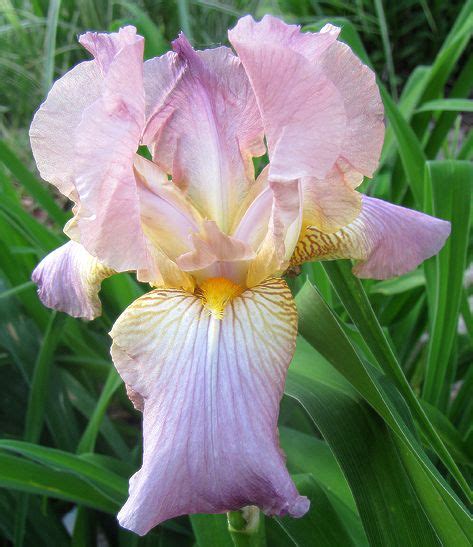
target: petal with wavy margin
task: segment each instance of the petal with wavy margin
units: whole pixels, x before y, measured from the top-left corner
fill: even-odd
[[[40,106],[33,119],[29,132],[32,151],[41,177],[58,188],[61,193],[68,197],[74,192],[75,131],[81,120],[84,109],[92,104],[100,95],[102,75],[95,61],[86,61],[77,65],[54,83],[44,103]]]
[[[82,112],[82,119],[75,133],[75,184],[79,198],[79,205],[77,225],[80,241],[87,250],[115,269],[122,271],[147,266],[146,244],[141,227],[139,199],[133,169],[133,162],[144,125],[143,50],[143,37],[137,36],[135,27],[125,27],[117,34],[112,35],[87,33],[79,40],[95,55],[103,76],[103,85],[100,97]]]
[[[363,196],[362,201],[362,212],[354,222],[332,234],[325,234],[314,227],[307,227],[298,243],[290,264],[295,266],[307,261],[341,259],[346,258],[361,261],[352,269],[356,275],[363,278],[385,279],[403,274],[415,268],[423,261],[439,252],[450,232],[450,223],[440,219],[377,199]]]
[[[347,119],[342,96],[334,83],[327,77],[319,60],[323,53],[336,39],[339,30],[331,27],[320,33],[300,33],[300,27],[286,24],[271,16],[265,16],[258,24],[249,15],[239,20],[235,28],[229,31],[229,38],[244,66],[254,90],[263,121],[270,157],[270,180],[294,180],[304,176],[324,178],[339,157],[345,136]]]
[[[287,369],[294,350],[297,327],[297,316],[291,293],[283,280],[272,279],[242,294],[227,305],[223,319],[218,319],[207,312],[197,296],[177,290],[155,290],[140,298],[123,313],[112,330],[112,358],[122,378],[143,405],[144,456],[142,468],[130,479],[130,496],[118,516],[121,525],[142,535],[162,521],[182,514],[201,513],[219,513],[249,505],[258,505],[268,514],[301,516],[308,510],[309,501],[298,494],[284,464],[284,458],[278,443],[277,418]]]
[[[355,187],[361,183],[364,176],[371,177],[378,166],[385,133],[384,110],[376,80],[375,73],[367,66],[363,64],[346,44],[336,41],[322,54],[321,59],[324,74],[330,79],[341,95],[347,117],[347,125],[341,151],[336,163],[339,171],[343,174],[344,179],[350,186]]]

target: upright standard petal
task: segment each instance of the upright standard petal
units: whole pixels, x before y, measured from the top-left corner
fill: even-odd
[[[249,264],[246,280],[246,286],[251,287],[257,285],[270,276],[282,273],[287,267],[300,234],[302,219],[302,193],[300,180],[285,182],[269,182],[268,187],[264,188],[249,207],[235,231],[235,236],[244,239],[254,246],[258,244],[255,258]]]
[[[362,181],[364,176],[371,177],[378,166],[385,133],[384,110],[376,80],[375,73],[367,66],[363,64],[346,44],[336,41],[322,53],[320,60],[324,73],[336,87],[342,98],[347,118],[346,130],[340,153],[336,163],[336,168],[346,182],[352,187],[358,186]]]
[[[307,261],[349,258],[361,261],[354,268],[354,273],[363,278],[384,279],[403,274],[415,268],[423,261],[439,252],[450,232],[450,223],[413,210],[391,204],[378,199],[363,196],[361,214],[353,223],[332,234],[324,234],[315,227],[307,227],[298,243],[290,264],[294,266]]]
[[[75,242],[71,241],[60,247],[45,257],[35,269],[32,275],[32,279],[38,286],[38,294],[40,299],[46,306],[69,314],[74,317],[80,317],[91,320],[100,315],[101,311],[101,305],[98,296],[100,289],[101,282],[115,272],[102,264],[85,250],[83,246]]]
[[[319,60],[324,51],[335,41],[338,33],[333,27],[322,33],[300,33],[300,27],[285,24],[272,16],[266,16],[258,23],[248,16],[239,20],[235,28],[229,31],[229,38],[244,66],[254,90],[262,117],[270,155],[270,180],[292,180],[307,176],[324,178],[339,157],[345,136],[347,117],[342,96],[333,82],[327,77]]]
[[[103,77],[102,90],[99,98],[83,111],[81,121],[76,131],[75,146],[75,184],[79,198],[79,205],[77,226],[81,242],[89,252],[117,270],[136,269],[147,265],[147,255],[145,239],[141,229],[140,208],[133,168],[134,157],[139,144],[144,123],[143,52],[143,37],[137,36],[135,27],[124,27],[118,34],[108,35],[87,33],[79,39],[95,56]]]
[[[102,75],[97,64],[93,61],[87,61],[79,64],[54,83],[46,99],[34,116],[29,132],[32,151],[41,177],[57,187],[61,193],[68,197],[74,193],[75,134],[78,126],[81,121],[84,109],[91,105],[100,95]]]
[[[148,123],[143,140],[152,147],[154,160],[167,172],[172,174],[173,182],[188,193],[191,199],[203,215],[216,221],[220,229],[228,233],[234,216],[254,178],[252,156],[264,154],[262,123],[250,84],[238,58],[227,47],[195,52],[182,34],[173,44],[175,52],[145,63],[145,79]]]
[[[142,535],[162,521],[182,514],[202,512],[224,512],[252,504],[259,506],[268,514],[301,516],[308,510],[309,501],[298,494],[284,464],[284,458],[278,444],[277,419],[287,368],[293,354],[297,329],[296,309],[289,290],[282,280],[272,279],[232,299],[226,306],[223,319],[219,319],[208,311],[199,297],[179,290],[156,290],[140,298],[123,313],[112,330],[112,356],[119,372],[133,394],[143,404],[144,452],[142,469],[130,479],[130,496],[119,515],[119,521],[125,527]]]

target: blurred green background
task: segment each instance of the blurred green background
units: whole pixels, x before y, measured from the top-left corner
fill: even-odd
[[[135,546],[140,545],[222,547],[234,545],[223,515],[183,517],[169,521],[142,539],[118,528],[114,516],[126,497],[128,478],[140,465],[140,415],[132,409],[110,359],[108,331],[121,310],[148,289],[125,273],[103,282],[104,316],[88,324],[42,307],[30,278],[35,263],[65,240],[62,230],[70,206],[38,177],[29,147],[28,130],[32,117],[54,81],[88,54],[77,44],[77,35],[86,30],[110,31],[132,23],[146,39],[146,58],[163,54],[181,29],[197,49],[227,43],[226,32],[241,15],[271,13],[315,31],[328,21],[342,27],[342,37],[377,74],[386,110],[387,132],[379,172],[362,186],[366,193],[452,220],[452,235],[442,253],[411,274],[384,282],[354,280],[347,263],[308,264],[298,278],[288,280],[299,304],[301,333],[281,409],[281,442],[299,489],[312,499],[311,513],[302,519],[264,519],[268,546],[398,546],[470,546],[473,533],[467,509],[471,496],[473,440],[473,321],[471,307],[473,288],[471,221],[472,168],[473,1],[269,0],[234,1],[202,0],[119,2],[80,0],[0,0],[0,383],[0,535],[3,545]]]

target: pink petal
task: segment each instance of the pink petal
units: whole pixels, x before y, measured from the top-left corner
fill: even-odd
[[[415,268],[423,261],[439,252],[450,232],[450,223],[413,210],[391,204],[378,199],[362,196],[362,211],[359,217],[352,223],[333,234],[325,234],[313,227],[308,227],[298,244],[290,264],[296,265],[309,260],[318,260],[344,258],[350,258],[362,261],[354,267],[354,274],[364,278],[384,279],[403,274]]]
[[[250,287],[257,285],[268,277],[282,272],[287,268],[300,234],[302,218],[302,193],[300,181],[291,181],[287,182],[269,182],[269,194],[267,189],[260,193],[248,210],[248,214],[244,216],[236,232],[252,241],[256,239],[254,234],[260,234],[263,224],[266,228],[266,233],[259,246],[254,260],[250,263],[247,276],[246,285]],[[255,217],[257,212],[261,213],[259,218]]]
[[[325,233],[333,233],[355,220],[361,212],[361,202],[362,196],[347,183],[344,174],[335,166],[322,181],[311,177],[305,177],[301,180],[303,195],[303,227],[312,226]]]
[[[79,64],[55,82],[46,99],[34,116],[30,130],[31,147],[41,177],[57,187],[68,198],[74,191],[74,164],[75,158],[74,141],[75,132],[81,120],[83,110],[97,100],[100,95],[100,89],[102,78],[99,68],[95,62],[88,61]]]
[[[137,181],[142,225],[144,233],[150,242],[161,249],[169,257],[174,260],[178,256],[191,250],[192,246],[190,240],[191,234],[199,232],[203,219],[196,210],[192,208],[184,193],[175,185],[169,181],[165,173],[161,171],[156,164],[136,154],[134,164],[135,174]]]
[[[247,243],[223,233],[214,221],[207,220],[202,223],[202,232],[191,236],[194,249],[178,257],[176,261],[178,265],[183,271],[191,272],[198,281],[211,277],[226,277],[238,284],[245,286],[245,277],[248,261],[255,257],[255,252]]]
[[[240,61],[227,47],[195,52],[182,34],[173,44],[176,53],[146,62],[145,69],[148,123],[144,136],[144,142],[152,146],[154,160],[167,172],[172,174],[173,182],[188,191],[190,198],[204,215],[216,221],[221,230],[228,232],[235,214],[250,185],[254,180],[251,156],[264,154],[262,127],[260,117],[252,90]]]
[[[92,54],[100,68],[101,72],[105,75],[116,61],[116,56],[124,49],[130,47],[135,50],[137,43],[143,43],[143,38],[136,35],[136,28],[130,25],[125,27],[120,28],[118,33],[112,33],[108,34],[104,33],[87,32],[79,37],[79,43]]]
[[[88,251],[116,270],[125,270],[146,267],[147,256],[145,240],[141,229],[139,200],[133,170],[133,162],[144,124],[143,52],[143,38],[137,36],[134,27],[128,27],[113,35],[99,35],[89,32],[80,39],[97,57],[97,62],[103,74],[103,86],[100,98],[82,112],[82,120],[77,129],[75,143],[75,183],[80,203],[78,215],[78,230],[80,234],[80,241]]]
[[[322,64],[324,73],[336,87],[342,97],[347,117],[347,126],[341,152],[337,162],[338,168],[344,173],[345,179],[355,187],[362,182],[364,176],[372,176],[378,165],[384,138],[385,127],[384,122],[384,110],[374,72],[360,61],[346,44],[339,42],[335,42],[324,52],[320,60]]]
[[[284,464],[284,458],[278,444],[277,419],[287,369],[294,350],[297,327],[297,315],[290,292],[283,281],[272,279],[236,298],[227,305],[223,319],[209,315],[198,296],[176,290],[156,290],[140,298],[123,313],[112,330],[112,356],[120,374],[133,391],[143,398],[144,457],[142,469],[130,479],[130,497],[118,515],[121,525],[142,535],[164,520],[188,513],[220,513],[252,504],[260,506],[267,514],[302,516],[308,509],[309,501],[298,494]]]
[[[287,25],[272,16],[266,16],[258,24],[249,16],[240,19],[234,30],[229,31],[229,38],[244,66],[254,90],[262,117],[270,155],[270,180],[292,180],[305,176],[324,178],[341,153],[346,130],[347,118],[341,93],[324,72],[320,59],[336,38],[336,33],[331,26],[328,32],[302,34],[299,27]]]
[[[80,317],[91,320],[101,314],[101,306],[98,294],[102,280],[114,273],[86,251],[82,245],[71,241],[60,247],[46,256],[33,271],[32,279],[38,286],[38,294],[40,299],[45,306],[67,313],[74,317]]]

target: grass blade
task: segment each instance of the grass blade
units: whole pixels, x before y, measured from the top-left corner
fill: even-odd
[[[436,111],[464,112],[473,112],[473,100],[464,99],[456,98],[450,98],[446,99],[439,99],[423,103],[419,108],[418,106],[417,112]]]
[[[396,105],[385,89],[382,86],[380,89],[386,113],[393,131],[397,139],[399,152],[403,166],[413,194],[416,202],[420,208],[423,204],[424,168],[426,158],[419,141],[410,125],[406,122]]]
[[[391,94],[396,102],[398,97],[397,90],[397,86],[395,70],[394,66],[388,29],[382,0],[374,0],[374,5],[378,19],[386,63]]]
[[[56,40],[59,12],[60,10],[61,0],[50,0],[48,9],[47,24],[45,39],[44,52],[43,91],[45,96],[48,93],[52,85],[54,73],[56,46]]]

